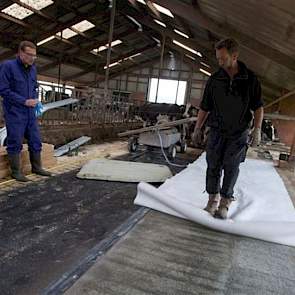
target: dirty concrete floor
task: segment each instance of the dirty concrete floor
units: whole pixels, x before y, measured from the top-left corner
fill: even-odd
[[[64,294],[67,295],[187,295],[295,295],[295,248],[214,231],[198,224],[155,211],[150,210],[143,219],[103,256]]]
[[[295,294],[295,248],[215,231],[194,223],[151,210],[145,215],[143,219],[104,255],[99,258],[96,262],[65,294],[70,295],[115,295],[120,294],[133,295],[175,295],[184,294],[197,295],[201,294],[236,295],[270,294],[291,295]],[[284,180],[291,197],[294,196],[294,174],[293,170],[277,168],[277,170]],[[258,158],[255,154],[252,158]]]
[[[6,194],[0,203],[0,291],[0,295],[39,294],[51,283],[59,278],[70,269],[95,245],[110,234],[133,213],[139,208],[132,204],[136,194],[136,184],[88,180],[81,180],[76,178],[76,170],[34,183],[19,189],[12,190]],[[138,153],[136,157],[127,155],[119,157],[119,159],[148,162],[163,163],[163,158],[156,154],[150,155]],[[196,159],[196,154],[188,154],[185,157],[181,156],[176,160],[177,164],[190,162]],[[174,168],[175,173],[182,168]]]

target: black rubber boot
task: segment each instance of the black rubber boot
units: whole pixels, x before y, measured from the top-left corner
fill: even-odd
[[[17,180],[18,181],[22,182],[26,182],[31,181],[26,177],[24,176],[21,170],[20,159],[20,154],[8,154],[8,157],[11,170],[11,177]]]
[[[41,156],[40,152],[36,153],[34,153],[30,152],[30,160],[32,167],[32,173],[34,173],[43,176],[51,176],[51,173],[43,169],[41,163]]]

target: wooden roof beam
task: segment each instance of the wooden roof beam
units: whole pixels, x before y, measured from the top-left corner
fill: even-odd
[[[27,23],[22,20],[16,18],[5,13],[1,12],[0,13],[0,17],[7,20],[19,25],[25,28],[32,29],[33,29],[33,26]]]
[[[268,108],[280,102],[293,95],[295,95],[295,90],[291,91],[284,95],[276,99],[270,103],[265,106],[264,108]]]
[[[73,56],[78,56],[87,53],[91,54],[90,52],[93,48],[97,48],[104,45],[108,42],[106,38],[105,40],[99,42],[99,45],[97,40],[90,43],[76,51],[67,52],[66,50],[64,53],[62,63],[69,61],[73,59]],[[55,67],[59,62],[58,59],[57,61],[53,61],[53,62],[47,65],[42,68],[40,68],[40,73],[44,71],[45,68],[46,72],[48,70]],[[133,28],[132,30],[128,30],[122,33],[115,36],[114,37],[114,38],[119,39],[119,38],[128,36],[130,34],[134,33],[134,32]]]
[[[139,49],[136,49],[115,59],[113,59],[110,63],[110,64],[122,59],[123,59],[136,54],[139,53],[146,52],[146,51],[151,49],[154,48],[155,44],[152,44]],[[105,65],[105,61],[104,63],[100,63],[96,65],[92,65],[87,69],[86,70],[71,76],[64,78],[64,80],[68,80],[70,81],[77,78],[90,72],[94,72],[96,69],[96,67],[104,67]],[[98,73],[103,73],[105,72],[100,70]]]

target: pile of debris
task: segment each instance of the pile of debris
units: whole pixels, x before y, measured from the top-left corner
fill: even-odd
[[[42,149],[41,158],[43,167],[48,169],[56,165],[57,161],[55,157],[54,156],[54,146],[49,144],[43,143],[42,145]],[[0,179],[2,179],[10,175],[10,171],[7,153],[5,147],[0,147]],[[29,157],[28,145],[24,144],[23,147],[21,154],[21,164],[22,170],[25,175],[31,173],[31,167]]]

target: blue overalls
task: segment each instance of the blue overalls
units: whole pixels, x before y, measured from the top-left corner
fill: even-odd
[[[23,138],[27,139],[30,152],[35,153],[40,152],[42,147],[37,119],[35,114],[35,110],[33,107],[29,107],[24,104],[27,99],[37,99],[37,77],[35,64],[26,68],[18,57],[17,59],[7,61],[1,64],[0,69],[0,94],[3,98],[3,108],[7,131],[7,150],[8,154],[19,154],[22,149]]]

